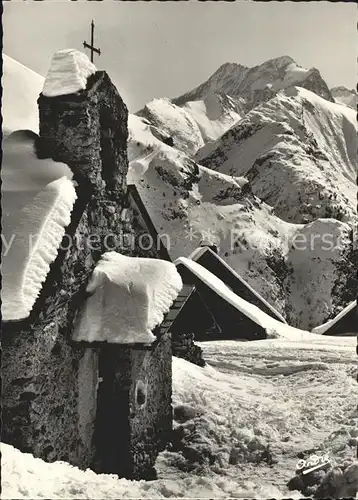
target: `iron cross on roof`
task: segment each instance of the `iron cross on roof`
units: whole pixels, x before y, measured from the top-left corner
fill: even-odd
[[[93,56],[95,51],[99,56],[101,53],[101,52],[99,48],[95,48],[94,45],[94,22],[92,19],[91,26],[91,42],[89,45],[85,40],[83,43],[84,48],[87,48],[91,50],[91,61],[93,64]]]

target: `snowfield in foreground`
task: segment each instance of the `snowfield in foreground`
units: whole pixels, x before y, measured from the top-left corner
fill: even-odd
[[[175,412],[183,404],[186,408],[186,417],[175,423],[175,435],[180,437],[170,451],[162,452],[157,461],[158,479],[150,482],[125,480],[108,475],[97,475],[91,471],[81,471],[62,462],[50,464],[2,444],[2,498],[126,498],[181,497],[210,498],[228,497],[245,498],[301,498],[302,494],[288,491],[286,483],[293,476],[299,453],[308,450],[329,452],[333,463],[343,468],[354,462],[357,430],[354,337],[327,337],[302,332],[302,335],[285,336],[277,339],[249,342],[222,341],[201,343],[208,365],[202,369],[181,359],[173,358],[173,404]],[[270,445],[271,461],[267,461],[266,446]],[[340,492],[343,497],[347,491],[343,483]],[[349,487],[356,488],[354,476]]]

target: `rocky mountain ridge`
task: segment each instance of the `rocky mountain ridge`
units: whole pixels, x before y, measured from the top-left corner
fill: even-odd
[[[225,63],[205,82],[194,89],[172,100],[175,105],[182,106],[187,102],[201,99],[206,95],[212,91],[222,93],[238,99],[239,98],[243,99],[245,103],[246,112],[253,108],[262,97],[261,102],[269,96],[271,97],[280,90],[296,85],[305,88],[314,92],[318,95],[334,103],[334,100],[327,85],[323,79],[318,69],[315,68],[307,69],[301,67],[290,56],[282,56],[266,61],[259,65],[250,68],[234,63]]]

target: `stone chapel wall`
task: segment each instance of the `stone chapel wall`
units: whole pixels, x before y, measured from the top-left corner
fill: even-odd
[[[77,315],[86,298],[86,285],[96,263],[104,251],[117,250],[128,255],[133,255],[132,243],[128,239],[133,233],[130,221],[123,217],[123,209],[128,207],[126,190],[127,156],[127,108],[106,73],[98,72],[89,79],[88,89],[78,94],[48,98],[43,95],[39,96],[40,134],[37,149],[39,157],[49,157],[68,164],[74,173],[78,196],[66,236],[30,317],[23,321],[3,323],[3,338],[3,441],[49,461],[64,460],[83,468],[92,466],[98,454],[95,437],[98,399],[97,389],[100,385],[99,366],[104,355],[102,346],[75,344],[71,338]],[[143,350],[127,348],[122,351],[123,364],[117,363],[119,380],[127,380],[126,385],[116,385],[122,400],[128,396],[128,406],[122,409],[122,418],[128,420],[128,426],[121,429],[121,438],[126,447],[123,456],[127,464],[121,468],[112,463],[110,472],[139,477],[152,467],[158,452],[171,428],[171,354],[168,340],[159,339],[156,349]],[[143,365],[148,367],[148,388],[152,399],[133,417],[133,392],[144,376]],[[102,468],[104,459],[102,455],[98,462]]]

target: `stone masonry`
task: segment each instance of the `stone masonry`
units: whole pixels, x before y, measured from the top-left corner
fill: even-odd
[[[73,171],[78,197],[59,253],[51,268],[41,293],[29,317],[21,321],[2,323],[2,386],[3,390],[2,415],[2,437],[4,442],[49,461],[64,460],[84,469],[90,467],[128,477],[148,477],[159,450],[163,449],[171,426],[171,343],[165,335],[150,346],[119,346],[73,343],[71,339],[77,316],[86,299],[86,285],[96,263],[104,251],[115,250],[128,255],[136,255],[130,218],[123,216],[123,209],[129,210],[126,188],[127,158],[127,109],[116,89],[105,72],[97,72],[89,79],[87,89],[76,94],[56,97],[39,96],[40,137],[36,145],[38,156],[67,163]],[[103,443],[97,437],[107,435]]]

